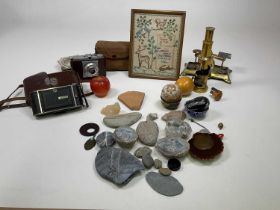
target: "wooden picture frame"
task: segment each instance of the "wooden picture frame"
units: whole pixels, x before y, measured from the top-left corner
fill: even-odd
[[[170,11],[148,10],[132,9],[131,14],[130,48],[129,65],[129,77],[137,77],[170,80],[177,80],[180,72],[182,50],[184,35],[186,11]]]

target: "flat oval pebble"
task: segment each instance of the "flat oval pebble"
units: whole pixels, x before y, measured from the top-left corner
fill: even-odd
[[[155,159],[154,162],[154,166],[156,169],[160,169],[162,166],[162,161],[158,159]]]
[[[103,121],[105,125],[111,128],[115,128],[122,127],[130,126],[137,122],[142,116],[142,114],[138,112],[130,112],[132,113],[118,115],[112,116],[110,116],[104,117]]]
[[[183,187],[177,179],[171,176],[164,176],[158,173],[154,172],[150,172],[146,174],[146,180],[151,187],[153,189],[157,192],[163,195],[168,196],[175,196],[181,194],[183,191]]]
[[[168,168],[160,168],[159,170],[160,174],[164,175],[165,176],[170,176],[171,174],[171,170]]]
[[[145,168],[149,169],[152,168],[153,164],[154,166],[154,161],[150,154],[145,154],[142,158],[142,162],[145,167]]]
[[[189,150],[190,146],[188,142],[187,142],[183,139],[179,137],[168,137],[160,139],[157,142],[156,147],[159,152],[166,157],[182,157],[186,155]]]
[[[173,121],[168,121],[165,128],[167,138],[168,137],[180,137],[185,139],[189,139],[187,138],[191,137],[192,131],[192,129],[189,123],[186,122],[181,120],[171,120]]]
[[[132,147],[134,145],[138,138],[138,136],[135,130],[129,127],[119,127],[121,128],[117,128],[114,132],[114,137],[116,141],[120,146],[127,147]]]
[[[155,145],[158,138],[159,130],[158,126],[157,125],[154,121],[150,120],[146,120],[148,121],[143,121],[138,124],[136,131],[138,135],[140,141],[144,144],[149,146],[153,146]]]
[[[134,153],[134,155],[138,158],[142,158],[145,154],[149,154],[149,156],[152,152],[152,151],[149,147],[145,146],[143,147],[141,147],[137,149]]]
[[[122,185],[128,183],[134,176],[134,175],[142,170],[144,170],[144,167],[140,160],[128,152],[120,148],[109,147],[105,147],[100,150],[97,155],[95,161],[95,167],[99,175],[105,179],[106,179],[118,185]]]
[[[96,138],[96,142],[97,144],[100,148],[113,146],[115,143],[115,139],[112,132],[105,131],[105,132],[100,133]]]

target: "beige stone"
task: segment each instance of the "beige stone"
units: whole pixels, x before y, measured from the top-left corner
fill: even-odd
[[[120,106],[118,102],[114,103],[116,104],[108,105],[101,110],[101,113],[106,116],[113,116],[119,114],[120,110]]]
[[[131,110],[140,110],[141,107],[145,96],[145,93],[137,91],[128,91],[124,93],[123,93],[118,96],[118,99]]]

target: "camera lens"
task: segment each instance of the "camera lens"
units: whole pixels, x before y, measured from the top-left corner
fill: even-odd
[[[87,63],[89,64],[86,64],[84,68],[85,68],[85,70],[92,74],[95,74],[96,72],[96,65],[92,63]]]

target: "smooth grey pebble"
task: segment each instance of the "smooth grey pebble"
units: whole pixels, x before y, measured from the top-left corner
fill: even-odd
[[[142,162],[145,167],[145,168],[149,169],[152,168],[153,164],[154,166],[154,161],[150,154],[145,154],[142,158]]]
[[[155,159],[154,162],[154,166],[156,169],[160,169],[162,166],[162,161],[158,159]]]

